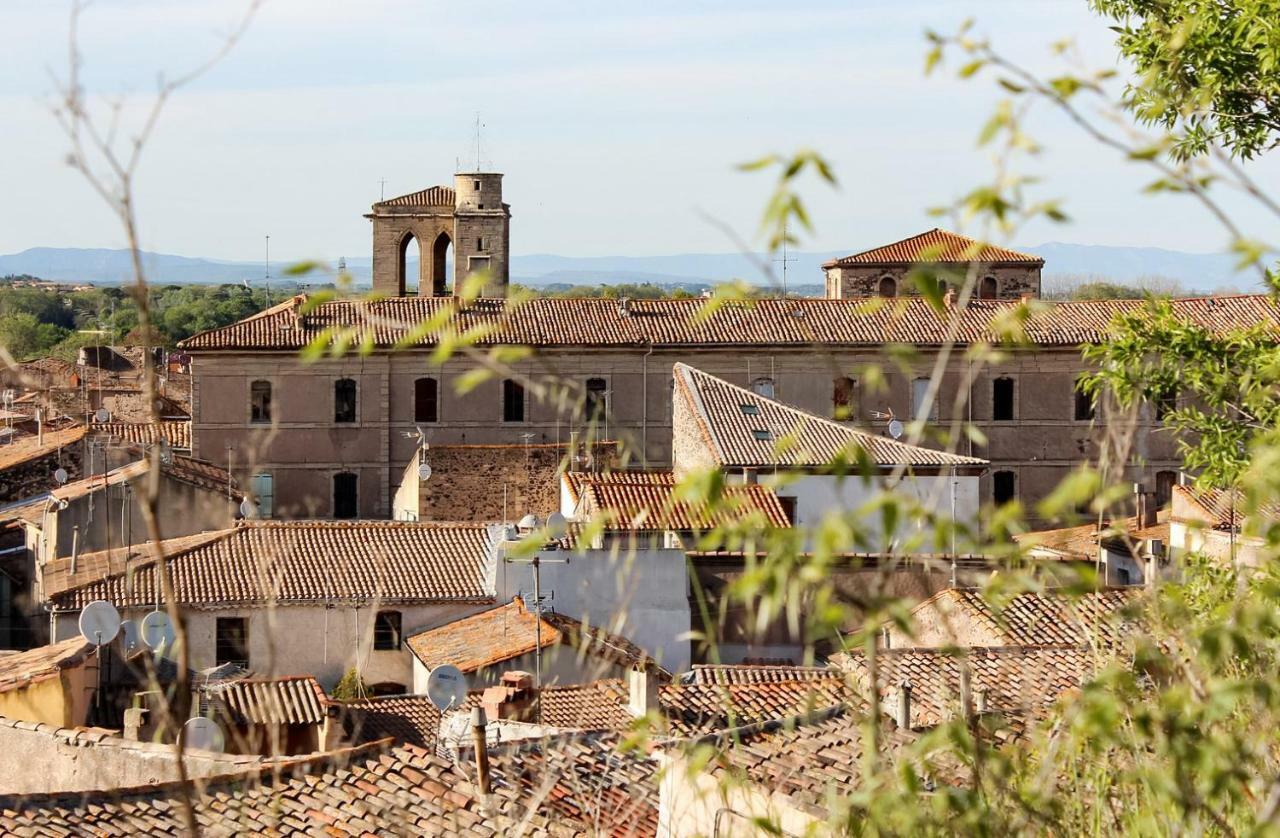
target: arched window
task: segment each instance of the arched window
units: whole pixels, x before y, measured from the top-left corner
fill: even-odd
[[[996,471],[993,476],[993,500],[996,505],[1003,505],[1015,500],[1017,496],[1016,481],[1016,474],[1011,471]]]
[[[585,418],[589,421],[602,419],[607,411],[608,384],[604,378],[590,378],[586,380],[584,408]]]
[[[436,296],[443,296],[449,293],[447,270],[448,255],[451,244],[451,239],[447,233],[441,232],[436,238],[432,246],[431,263],[431,281],[432,293]]]
[[[754,379],[751,390],[757,394],[770,399],[775,398],[775,383],[772,378],[764,377]]]
[[[1014,421],[1015,385],[1014,379],[1007,377],[1001,377],[993,380],[992,387],[992,421]]]
[[[503,422],[525,422],[525,389],[519,382],[507,378],[503,382]]]
[[[997,279],[993,276],[988,275],[982,278],[979,287],[979,299],[997,299],[999,295],[999,287]]]
[[[422,261],[419,242],[412,233],[405,233],[398,246],[397,267],[397,282],[402,295],[415,295],[419,293]]]
[[[438,406],[438,381],[431,377],[423,377],[415,380],[414,387],[414,422],[437,422],[439,417]]]
[[[257,380],[250,384],[250,405],[251,411],[250,422],[255,423],[270,423],[272,419],[272,386],[269,381]]]
[[[892,277],[886,276],[879,279],[878,290],[879,297],[895,297],[897,294],[897,281]]]
[[[334,382],[334,422],[339,423],[354,423],[357,419],[357,384],[354,379],[342,378]]]
[[[335,519],[352,519],[358,517],[358,482],[356,473],[342,472],[333,475],[333,514]]]
[[[858,388],[856,379],[846,376],[834,378],[832,399],[833,405],[833,417],[838,420],[849,420],[858,418],[859,409]]]

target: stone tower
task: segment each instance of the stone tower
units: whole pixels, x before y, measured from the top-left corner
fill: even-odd
[[[510,207],[502,201],[502,173],[456,173],[454,187],[435,186],[375,203],[367,217],[373,226],[373,291],[385,296],[444,296],[455,292],[470,273],[488,271],[489,280],[482,294],[487,297],[505,297],[509,279],[509,249]],[[420,256],[417,278],[406,276],[406,248],[416,239]],[[454,267],[452,281],[445,272],[451,246]]]

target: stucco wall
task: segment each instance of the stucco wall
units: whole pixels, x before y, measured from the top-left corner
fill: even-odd
[[[24,794],[73,792],[147,785],[179,779],[172,746],[130,741],[114,736],[108,731],[89,729],[72,730],[53,725],[29,723],[0,718],[0,785],[0,794]],[[189,777],[198,778],[252,768],[263,763],[259,758],[187,751],[184,762]]]

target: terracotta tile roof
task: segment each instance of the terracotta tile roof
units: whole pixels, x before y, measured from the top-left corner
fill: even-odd
[[[304,297],[300,295],[240,322],[192,336],[180,344],[187,350],[300,350],[328,330],[357,329],[356,344],[370,331],[374,348],[390,349],[421,323],[439,315],[447,321],[438,333],[423,334],[413,346],[436,346],[440,335],[475,334],[480,345],[515,344],[535,347],[746,347],[759,346],[832,347],[879,346],[887,342],[931,346],[947,343],[952,317],[958,320],[955,339],[959,344],[995,341],[1000,333],[992,324],[1021,309],[1020,301],[978,300],[961,310],[938,313],[927,300],[916,297],[891,300],[767,299],[723,306],[706,316],[703,300],[633,300],[624,314],[615,300],[539,298],[519,303],[497,299],[477,300],[462,310],[452,298],[418,297],[323,302],[302,316]],[[1025,339],[1035,345],[1071,347],[1099,341],[1108,331],[1114,314],[1144,310],[1148,303],[1139,299],[1038,303],[1025,326]],[[1171,302],[1175,315],[1212,329],[1261,325],[1280,327],[1280,311],[1267,295],[1178,299]]]
[[[427,668],[451,663],[466,674],[531,653],[537,646],[537,616],[528,610],[520,597],[515,597],[510,603],[421,632],[405,639],[407,646]],[[541,647],[545,649],[564,643],[579,651],[627,667],[645,663],[662,672],[642,650],[628,639],[556,613],[544,611],[541,622]]]
[[[935,228],[902,240],[827,262],[822,267],[869,265],[899,266],[923,263],[960,264],[979,262],[986,264],[1006,264],[1043,266],[1043,258],[980,242],[971,238],[938,228]]]
[[[315,678],[308,675],[267,679],[245,678],[214,685],[201,689],[201,701],[215,714],[240,725],[321,724],[325,718],[325,693]]]
[[[647,473],[613,472],[602,474],[567,472],[562,477],[572,496],[578,499],[576,517],[585,520],[601,517],[609,530],[642,531],[701,531],[754,519],[772,527],[790,527],[791,523],[773,490],[761,484],[733,484],[724,486],[722,498],[713,506],[689,503],[678,499],[675,492],[676,480],[670,472]]]
[[[824,467],[839,459],[854,463],[859,452],[864,452],[873,464],[886,467],[907,464],[915,466],[984,466],[988,461],[912,445],[857,429],[779,402],[705,373],[686,364],[678,363],[674,366],[677,398],[681,398],[700,425],[701,435],[719,465],[725,467],[787,465]]]
[[[35,648],[30,650],[0,655],[0,692],[9,692],[59,675],[62,671],[79,666],[94,655],[94,646],[78,635],[54,644]]]
[[[1089,646],[1000,647],[975,647],[961,650],[935,649],[888,649],[877,652],[877,682],[882,710],[891,715],[896,705],[900,686],[904,681],[911,684],[912,727],[932,726],[953,718],[960,713],[960,677],[961,659],[967,661],[972,691],[985,690],[987,706],[992,711],[1015,714],[1030,719],[1044,718],[1063,694],[1077,690],[1096,669],[1100,654]],[[832,663],[850,672],[857,689],[863,692],[871,686],[866,658],[861,652],[845,652],[832,657]]]
[[[830,671],[826,677],[794,680],[728,684],[682,684],[663,687],[660,691],[660,703],[669,733],[678,736],[694,736],[787,718],[848,703],[859,703],[859,698],[846,682],[847,676],[842,672]]]
[[[329,702],[337,711],[346,736],[356,745],[390,738],[399,744],[408,744],[435,749],[441,713],[426,695],[395,695],[348,702]],[[481,691],[470,691],[461,709],[469,710],[480,705]]]
[[[174,455],[171,463],[160,465],[163,476],[216,493],[226,493],[229,483],[234,489],[235,483],[226,470],[205,461]],[[151,466],[149,460],[141,459],[102,474],[67,483],[52,490],[47,495],[53,499],[70,501],[81,498],[99,491],[106,487],[135,481],[145,476]]]
[[[377,202],[373,205],[375,210],[385,207],[447,207],[452,208],[456,205],[455,190],[445,186],[433,186],[425,189]]]
[[[1162,539],[1167,545],[1169,538],[1169,525],[1167,512],[1161,512],[1164,519],[1149,527],[1139,527],[1136,517],[1105,523],[1100,527],[1096,522],[1073,527],[1022,533],[1013,536],[1017,543],[1041,557],[1051,556],[1066,561],[1098,561],[1100,544],[1118,552],[1128,552],[1130,545],[1149,539]]]
[[[834,677],[842,677],[842,671],[831,667],[778,665],[725,664],[696,664],[680,677],[681,683],[730,685],[741,684],[759,684],[792,681],[819,680]]]
[[[132,545],[127,551],[120,549],[98,551],[80,555],[76,561],[74,574],[70,556],[51,560],[44,565],[41,571],[41,589],[45,598],[52,599],[57,595],[75,588],[102,582],[106,578],[122,575],[131,570],[148,565],[155,558],[150,541],[142,544]],[[162,540],[161,546],[166,556],[173,557],[225,537],[228,531],[219,530]]]
[[[635,718],[630,711],[628,688],[621,679],[606,679],[585,684],[544,687],[539,694],[539,720],[541,724],[570,729],[626,731],[634,724]]]
[[[986,640],[970,645],[989,646],[1012,646],[1113,645],[1130,636],[1137,626],[1132,615],[1128,613],[1143,595],[1144,588],[1131,587],[1109,589],[1076,595],[1058,590],[1020,593],[1006,602],[995,602],[976,588],[951,588],[943,590],[914,607],[911,613],[914,620],[936,614],[941,635],[948,635],[947,624],[956,632],[964,632],[966,627]],[[942,638],[940,642],[917,645],[953,645],[953,640]],[[905,644],[916,645],[911,639],[903,639]]]
[[[183,451],[191,451],[191,421],[185,421],[162,421],[158,423],[144,422],[124,422],[92,423],[91,428],[95,434],[105,434],[129,442],[140,444],[153,444],[161,440],[168,441],[174,450]]]
[[[493,759],[493,793],[484,809],[465,765],[460,767],[413,745],[388,748],[375,744],[276,763],[263,769],[209,778],[191,783],[199,827],[210,834],[334,835],[571,836],[596,834],[597,822],[615,835],[650,835],[654,832],[627,832],[628,822],[656,826],[656,768],[634,758],[606,771],[615,743],[588,743],[559,747],[545,756],[526,754],[519,760],[497,756]],[[103,791],[0,797],[0,832],[7,834],[184,834],[178,782]],[[558,793],[540,796],[536,791],[544,785]],[[557,781],[557,772],[574,780]]]
[[[1193,512],[1193,520],[1198,521],[1220,530],[1240,529],[1244,525],[1247,508],[1247,501],[1241,492],[1214,488],[1197,488],[1188,486],[1176,485],[1172,488],[1176,496],[1188,504]],[[1267,519],[1280,519],[1280,504],[1268,503],[1259,508],[1260,517]]]
[[[0,471],[43,457],[55,454],[59,449],[80,442],[88,430],[83,426],[74,426],[65,429],[43,433],[43,443],[34,434],[11,444],[0,445]]]
[[[387,604],[450,601],[483,602],[491,597],[485,578],[492,548],[489,529],[485,524],[425,523],[390,521],[252,521],[224,530],[181,539],[165,549],[179,604],[195,608],[365,602],[376,600]],[[119,607],[143,607],[156,601],[154,562],[145,545],[138,549],[146,557],[119,573],[122,556],[110,562],[104,552],[79,557],[80,565],[108,570],[110,577],[86,582],[80,568],[70,587],[59,585],[51,598],[56,610],[78,610],[93,599],[108,599]],[[61,565],[53,569],[66,573],[68,568]]]

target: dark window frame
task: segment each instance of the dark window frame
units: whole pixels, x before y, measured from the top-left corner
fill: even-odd
[[[414,422],[434,423],[439,421],[439,383],[436,378],[429,376],[423,376],[414,380]]]
[[[359,518],[359,479],[357,473],[346,471],[333,473],[331,480],[331,488],[333,515],[334,519],[349,520]],[[350,502],[346,500],[345,496],[340,496],[339,487],[340,478],[344,483],[350,477]]]
[[[847,421],[858,418],[859,406],[858,380],[851,376],[839,376],[833,380],[832,403],[834,419]]]
[[[1003,505],[1017,500],[1017,473],[1009,470],[1001,470],[993,473],[992,480],[992,500],[997,505]],[[1007,481],[1007,487],[1002,485]]]
[[[995,276],[991,275],[983,276],[979,283],[978,292],[978,298],[983,300],[999,298],[999,281]]]
[[[526,391],[521,383],[512,379],[504,379],[502,383],[502,397],[503,423],[521,423],[526,421]]]
[[[273,386],[269,380],[258,379],[251,382],[249,391],[250,419],[250,424],[270,424],[272,420],[272,412]]]
[[[991,415],[992,421],[1009,422],[1016,421],[1016,380],[1009,376],[1001,376],[992,380],[992,410]]]
[[[358,385],[355,379],[348,377],[344,377],[335,380],[333,389],[334,407],[334,422],[344,424],[356,423],[358,419]]]
[[[1167,418],[1168,414],[1178,409],[1179,403],[1179,393],[1176,387],[1169,390],[1162,392],[1156,394],[1153,401],[1153,409],[1154,417],[1157,422],[1162,422]]]
[[[401,611],[396,610],[376,611],[374,621],[373,650],[395,651],[399,649],[403,638],[402,627],[403,623]]]
[[[894,298],[898,296],[898,282],[894,277],[888,276],[881,276],[877,283],[877,296],[884,298]],[[888,292],[886,294],[886,287]]]
[[[1096,416],[1096,405],[1093,396],[1086,392],[1077,384],[1073,392],[1073,421],[1093,421]]]
[[[219,666],[226,663],[234,663],[249,669],[250,658],[249,635],[249,620],[245,617],[216,617],[215,622],[215,665]]]
[[[598,421],[603,419],[608,409],[609,390],[608,379],[601,377],[591,377],[586,380],[584,387],[584,403],[583,407],[584,417],[587,421]]]

